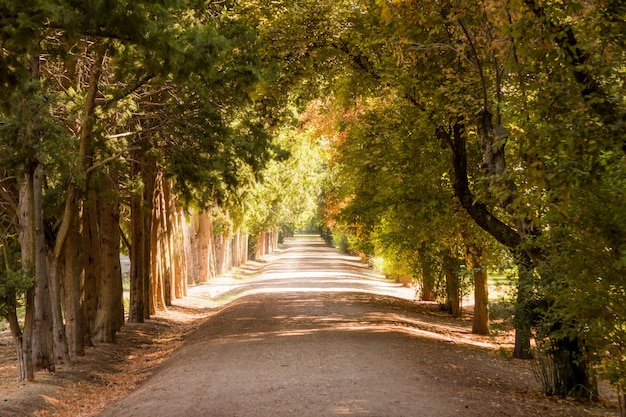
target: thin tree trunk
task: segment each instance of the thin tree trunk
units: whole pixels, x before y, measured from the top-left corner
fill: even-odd
[[[518,267],[518,276],[517,295],[514,324],[515,328],[515,341],[513,357],[519,359],[531,359],[530,341],[531,339],[530,320],[528,313],[527,304],[531,297],[532,286],[534,270],[533,264],[524,252],[520,252],[517,259]]]
[[[165,223],[165,211],[162,184],[162,175],[158,173],[155,181],[155,185],[152,211],[151,246],[151,291],[152,295],[151,300],[151,312],[153,313],[157,310],[166,309],[166,285],[168,270],[168,257],[166,251],[165,245],[167,238],[167,226]]]
[[[144,264],[143,270],[145,275],[143,282],[143,295],[144,319],[149,319],[155,311],[152,296],[151,279],[150,274],[152,262],[151,252],[152,248],[151,237],[153,204],[156,174],[156,161],[154,157],[148,155],[149,145],[145,138],[142,144],[143,162],[141,173],[142,182],[144,183],[143,193],[144,231],[145,230],[143,243],[144,247],[142,260]]]
[[[102,264],[100,242],[97,217],[97,198],[94,190],[90,190],[83,204],[82,227],[82,258],[84,269],[84,309],[87,331],[85,335],[86,339],[85,342],[88,346],[92,346],[92,339],[95,329],[95,324],[98,306],[98,295],[99,291],[100,275],[102,271]]]
[[[144,294],[143,296],[144,286],[143,282],[145,277],[143,257],[144,252],[145,226],[142,200],[143,201],[142,195],[136,193],[132,193],[130,198],[131,226],[131,245],[129,253],[130,261],[130,296],[129,323],[144,323]]]
[[[446,280],[446,304],[447,310],[453,317],[461,317],[462,312],[461,309],[460,286],[460,280],[459,275],[460,263],[458,259],[450,254],[444,254],[443,259],[443,268]]]
[[[169,267],[168,280],[166,283],[166,296],[165,298],[166,306],[172,306],[172,300],[183,297],[184,290],[181,285],[184,281],[182,276],[184,261],[184,251],[182,251],[182,243],[180,236],[182,231],[179,219],[178,212],[172,190],[172,185],[171,180],[163,178],[162,182],[163,186],[163,197],[165,205],[165,224],[167,232],[166,251],[166,255],[169,260]]]

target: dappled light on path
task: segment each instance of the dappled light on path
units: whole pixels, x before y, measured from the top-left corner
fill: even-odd
[[[276,323],[280,323],[282,330],[262,331],[263,324],[256,321],[254,317],[241,319],[248,322],[249,332],[234,326],[231,339],[243,341],[257,340],[264,337],[305,335],[320,332],[350,331],[361,332],[399,332],[416,337],[430,338],[451,343],[458,343],[491,349],[498,349],[512,344],[511,338],[487,339],[472,335],[470,324],[447,318],[445,314],[433,314],[437,309],[436,304],[415,301],[415,289],[387,280],[381,275],[374,272],[357,257],[346,255],[326,247],[320,238],[300,238],[288,240],[287,245],[270,257],[270,262],[253,278],[241,280],[223,280],[194,287],[191,293],[210,302],[218,301],[244,303],[286,303],[285,308],[296,307],[311,311],[310,315],[293,317],[283,316],[274,317]],[[358,311],[351,315],[328,317],[324,315],[325,303],[334,302],[347,303],[345,304],[374,302],[388,306],[392,310],[365,313]],[[423,316],[425,312],[430,314],[427,321]],[[252,296],[262,297],[248,300]]]
[[[112,407],[100,417],[181,417],[195,415],[218,416],[311,416],[469,416],[502,415],[519,417],[556,407],[540,393],[528,367],[507,361],[492,349],[499,346],[492,338],[470,335],[470,322],[449,318],[432,303],[415,302],[413,289],[385,280],[356,259],[324,246],[320,239],[299,238],[290,240],[273,255],[256,262],[256,274],[249,265],[242,275],[223,277],[208,284],[193,287],[186,302],[208,311],[208,318],[158,371],[132,395]],[[562,407],[553,415],[574,416]]]

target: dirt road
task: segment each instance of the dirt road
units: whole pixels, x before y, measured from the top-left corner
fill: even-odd
[[[201,326],[167,362],[132,394],[111,406],[101,417],[256,416],[525,416],[529,414],[563,416],[609,415],[605,409],[566,402],[556,402],[541,395],[525,363],[508,361],[489,345],[490,339],[470,336],[467,325],[435,316],[433,308],[411,301],[411,291],[376,277],[355,258],[346,257],[327,247],[318,239],[299,238],[290,241],[260,275],[253,279],[210,288],[211,297],[237,298]]]

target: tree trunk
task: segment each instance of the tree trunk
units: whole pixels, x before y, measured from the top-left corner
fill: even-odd
[[[447,253],[443,255],[443,268],[446,280],[446,309],[453,317],[461,317],[462,313],[461,307],[460,286],[460,280],[459,276],[460,264],[459,260],[451,254]]]
[[[75,206],[71,216],[71,222],[59,262],[62,280],[64,312],[69,355],[73,358],[84,355],[85,341],[87,332],[87,328],[82,300],[83,294],[82,270],[81,238],[79,228],[80,221],[78,213],[78,207]]]
[[[49,272],[48,276],[50,284],[49,289],[51,305],[53,330],[53,347],[55,364],[63,364],[69,362],[69,353],[66,336],[66,331],[63,316],[61,302],[61,263],[59,257],[55,256],[54,251],[49,251],[47,269]]]
[[[213,225],[210,212],[204,211],[197,215],[198,223],[196,237],[196,248],[198,260],[198,282],[208,282],[211,278],[215,276],[215,253],[213,229]]]
[[[179,299],[187,296],[187,275],[189,274],[187,270],[187,255],[184,231],[184,223],[182,210],[173,203],[173,209],[171,225],[173,223],[172,241],[170,247],[172,251],[172,259],[175,264],[175,271],[173,275],[173,280],[172,287],[173,291],[172,296],[173,299]],[[171,182],[168,186],[169,193],[171,194]]]
[[[215,252],[216,276],[224,275],[227,266],[226,264],[227,250],[228,252],[227,243],[227,239],[224,233],[218,233],[213,236],[215,244]]]
[[[144,257],[145,226],[143,208],[143,196],[138,193],[132,193],[130,199],[131,235],[131,244],[129,253],[130,263],[130,294],[129,323],[144,323],[144,294],[143,296],[144,286],[143,282],[147,274],[144,272],[144,263],[142,260]]]
[[[152,262],[152,257],[151,253],[152,247],[151,237],[153,204],[156,174],[156,159],[148,154],[151,145],[144,139],[142,145],[142,157],[143,162],[141,172],[141,176],[144,187],[143,190],[143,204],[142,209],[144,213],[144,232],[143,268],[145,275],[143,282],[143,295],[144,319],[149,319],[155,311],[152,295],[151,280],[150,274]]]
[[[120,259],[119,204],[118,176],[115,169],[111,168],[107,175],[102,175],[99,182],[98,205],[99,234],[101,253],[101,271],[98,289],[98,303],[93,332],[93,337],[95,341],[114,344],[117,331],[121,329],[124,323],[123,292]]]
[[[167,259],[166,267],[167,271],[165,278],[164,292],[165,306],[167,307],[172,305],[172,300],[177,298],[176,289],[177,285],[178,263],[175,254],[174,246],[176,241],[175,237],[178,225],[176,217],[176,210],[171,189],[171,181],[162,177],[161,182],[162,195],[164,210],[164,221],[165,237],[163,249],[165,258]]]
[[[529,257],[523,252],[518,252],[517,260],[518,272],[517,298],[515,308],[514,327],[515,325],[515,341],[513,357],[519,359],[531,359],[530,343],[531,337],[531,327],[529,314],[527,305],[531,298],[534,269],[533,265]]]
[[[486,269],[483,264],[483,256],[481,248],[474,246],[469,252],[469,266],[473,269],[474,289],[474,309],[472,329],[472,334],[490,335],[489,312],[488,281],[488,274]]]
[[[18,205],[19,224],[18,231],[21,253],[22,268],[33,274],[35,273],[35,267],[36,249],[35,245],[36,235],[36,224],[34,216],[35,208],[34,202],[33,173],[31,172],[24,175],[20,185]],[[24,326],[17,349],[22,356],[18,357],[19,371],[19,381],[23,380],[34,381],[34,365],[32,357],[32,342],[34,307],[34,296],[35,292],[34,285],[27,290],[25,296],[26,300]],[[20,335],[16,331],[15,335]]]
[[[183,227],[183,233],[185,258],[186,280],[186,285],[192,285],[196,283],[198,279],[199,273],[196,245],[196,228],[198,220],[196,212],[188,216],[181,213],[181,220]]]
[[[85,54],[93,56],[93,62],[90,68],[82,118],[80,122],[79,151],[83,158],[82,165],[86,179],[86,198],[83,204],[82,239],[83,247],[84,283],[84,307],[87,331],[86,336],[86,343],[92,345],[91,338],[94,332],[98,305],[98,297],[101,269],[102,265],[101,260],[100,235],[98,217],[97,197],[95,191],[91,188],[90,179],[95,153],[93,131],[96,120],[95,110],[104,60],[108,49],[108,44],[94,44],[93,46],[85,45]]]
[[[82,258],[84,270],[84,309],[86,324],[86,328],[85,341],[88,346],[92,346],[92,339],[95,329],[95,324],[98,306],[98,298],[100,278],[100,274],[102,273],[101,244],[98,227],[98,219],[97,196],[95,190],[90,190],[83,204],[82,227]]]
[[[42,194],[43,188],[42,168],[38,165],[33,174],[33,206],[34,212],[33,216],[35,232],[35,258],[34,262],[35,274],[32,346],[33,363],[35,370],[47,369],[51,372],[55,370],[52,311],[50,296],[50,285],[48,279],[46,248],[43,217],[43,198]]]
[[[434,266],[434,259],[427,254],[426,250],[423,246],[418,253],[422,276],[421,301],[435,301],[436,297],[434,291],[436,279],[436,274]]]
[[[155,181],[155,185],[152,211],[151,244],[151,256],[152,262],[150,267],[151,275],[151,312],[153,313],[166,308],[169,288],[168,286],[169,276],[169,257],[167,251],[167,230],[165,206],[163,191],[162,174],[158,173]]]
[[[133,180],[139,185],[143,186],[142,190],[133,192],[130,197],[131,221],[130,275],[130,299],[129,322],[134,323],[142,323],[150,317],[151,291],[150,273],[151,263],[151,241],[150,237],[152,220],[152,202],[154,191],[154,178],[156,166],[156,161],[152,158],[147,157],[146,154],[149,149],[149,143],[142,137],[141,148],[132,151],[132,169]]]

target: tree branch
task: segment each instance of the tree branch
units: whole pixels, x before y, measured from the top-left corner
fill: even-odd
[[[515,251],[519,251],[522,240],[518,232],[511,227],[504,223],[491,213],[485,204],[476,200],[469,186],[469,180],[467,170],[467,157],[465,127],[461,122],[457,121],[452,127],[449,132],[444,129],[438,129],[438,136],[446,136],[442,139],[449,145],[453,155],[453,166],[454,174],[453,187],[455,194],[461,205],[468,213],[476,223],[480,227],[494,237],[498,242]]]
[[[546,15],[545,9],[534,0],[523,0],[532,12],[544,25],[547,30],[552,34],[557,45],[560,49],[569,59],[568,63],[576,81],[580,86],[580,92],[584,100],[596,114],[606,125],[613,126],[616,131],[623,131],[623,127],[626,116],[623,109],[608,96],[599,82],[589,70],[586,64],[589,59],[588,55],[580,46],[571,26],[556,23]],[[626,153],[626,138],[620,138],[622,150]]]
[[[130,147],[111,156],[95,163],[88,168],[85,172],[86,175],[89,174],[100,167],[105,165],[108,163],[117,159],[125,153],[134,150],[140,149],[140,147]]]

